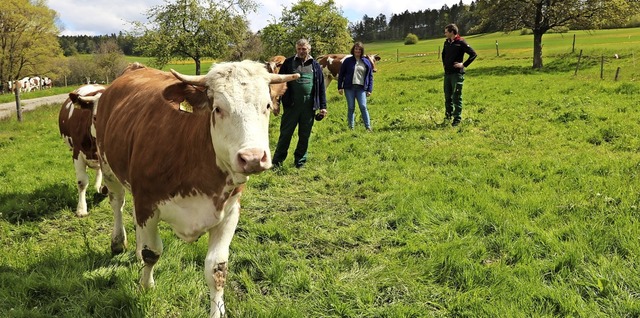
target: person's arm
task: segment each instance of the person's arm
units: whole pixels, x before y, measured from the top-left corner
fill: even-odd
[[[317,70],[319,87],[317,88],[319,91],[319,103],[320,103],[319,107],[321,111],[322,112],[326,115],[327,112],[326,107],[327,106],[326,99],[326,89],[324,80],[324,76],[320,64],[314,61],[315,66]]]
[[[341,65],[340,70],[338,76],[338,82],[337,87],[340,93],[343,93],[341,92],[344,88],[344,80],[346,71],[347,59],[345,59]]]
[[[477,53],[473,50],[474,49],[465,42],[467,41],[464,41],[463,44],[464,50],[469,56],[467,60],[463,63],[464,67],[466,67],[472,63],[477,57]]]
[[[367,87],[364,89],[368,92],[367,96],[371,94],[372,93],[374,81],[373,76],[373,64],[369,61],[367,60],[368,65],[367,66],[367,71],[366,75],[368,78],[368,87]]]

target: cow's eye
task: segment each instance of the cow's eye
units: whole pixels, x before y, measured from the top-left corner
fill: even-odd
[[[221,112],[221,111],[220,107],[214,107],[213,111],[215,112],[213,113],[220,114]]]
[[[266,109],[267,107],[267,111],[268,110],[272,108],[271,103],[268,103]]]

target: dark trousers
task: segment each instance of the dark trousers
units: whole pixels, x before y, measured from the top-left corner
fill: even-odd
[[[299,104],[292,106],[284,107],[284,113],[281,119],[280,134],[272,162],[275,165],[280,165],[286,159],[291,140],[296,127],[298,127],[298,142],[294,154],[294,165],[300,166],[306,163],[308,146],[314,121],[314,113],[312,103]]]
[[[464,79],[464,74],[457,73],[449,74],[445,73],[444,78],[445,111],[445,117],[449,118],[453,118],[454,121],[461,121],[461,116],[463,104],[462,97],[462,91]]]

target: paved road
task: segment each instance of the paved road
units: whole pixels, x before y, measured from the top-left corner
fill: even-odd
[[[50,104],[61,104],[65,101],[69,94],[61,94],[57,95],[31,99],[21,100],[23,116],[24,116],[24,113],[35,109],[40,106]],[[8,103],[0,103],[0,121],[10,117],[17,118],[16,111],[16,105],[15,101]]]

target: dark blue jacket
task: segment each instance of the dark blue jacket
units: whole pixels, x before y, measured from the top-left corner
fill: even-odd
[[[313,106],[313,110],[326,109],[326,91],[322,69],[319,63],[314,58],[312,61],[314,77],[312,92],[314,100]],[[294,56],[287,58],[283,63],[278,74],[294,74],[294,60],[296,56]],[[287,90],[281,99],[281,103],[286,107],[293,105],[293,99],[290,87],[291,82],[287,82]]]
[[[338,77],[338,89],[351,89],[353,84],[353,79],[356,63],[356,59],[354,56],[350,56],[343,61]],[[364,79],[364,90],[368,92],[372,92],[373,88],[373,67],[369,59],[364,57],[360,59],[365,63],[366,69],[366,73]]]

